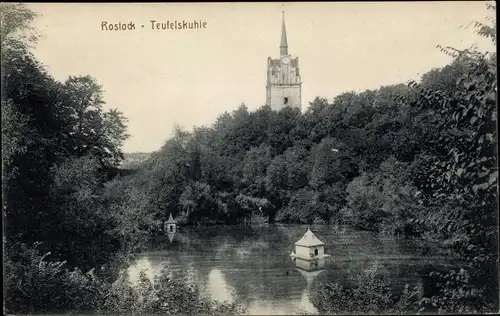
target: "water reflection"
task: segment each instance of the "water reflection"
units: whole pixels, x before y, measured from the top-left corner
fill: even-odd
[[[314,271],[321,270],[320,272],[324,269],[325,265],[325,259],[324,257],[311,260],[306,260],[298,257],[294,259],[295,263],[297,269],[302,272],[309,271]]]
[[[206,285],[207,289],[211,295],[212,299],[222,302],[226,301],[231,302],[234,300],[232,294],[233,290],[226,282],[225,277],[220,269],[215,268],[210,271],[208,276],[208,280]]]
[[[170,233],[172,232],[168,232],[167,235],[168,238],[170,243],[174,242],[173,241],[175,236],[176,236],[176,232]]]
[[[306,281],[306,287],[302,293],[301,300],[301,307],[305,312],[310,313],[316,313],[317,311],[313,304],[309,301],[309,296],[313,282],[317,276],[321,274],[324,270],[325,258],[317,258],[313,260],[305,260],[301,258],[295,258],[294,260],[297,271],[303,276]]]
[[[395,288],[402,287],[406,282],[413,286],[422,282],[417,272],[418,268],[429,263],[443,262],[444,258],[434,257],[422,257],[419,245],[407,244],[402,247],[394,239],[377,237],[374,233],[357,231],[348,227],[322,226],[311,227],[315,233],[325,244],[331,257],[310,261],[290,258],[290,252],[295,242],[303,236],[306,227],[298,225],[271,225],[264,227],[232,227],[184,228],[173,236],[172,242],[166,240],[157,244],[154,248],[138,257],[128,271],[132,281],[137,280],[140,269],[145,269],[147,274],[151,279],[161,264],[167,264],[173,272],[190,269],[196,272],[196,280],[213,300],[232,301],[236,298],[244,304],[250,314],[259,315],[270,315],[310,313],[317,312],[308,299],[309,293],[315,288],[326,282],[338,282],[346,286],[350,281],[349,275],[356,275],[376,261],[380,262],[380,271]]]
[[[127,272],[130,280],[133,284],[136,284],[139,280],[139,278],[141,271],[144,272],[150,281],[153,282],[155,276],[157,272],[157,267],[153,267],[152,261],[147,257],[142,257],[135,261],[134,265],[130,266]]]

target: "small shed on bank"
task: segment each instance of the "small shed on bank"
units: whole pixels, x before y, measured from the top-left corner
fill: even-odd
[[[171,212],[168,219],[165,223],[164,228],[166,233],[169,234],[175,234],[177,230],[177,223],[173,218]]]
[[[317,238],[312,231],[308,227],[308,229],[301,239],[295,243],[295,257],[305,260],[315,260],[324,257],[324,243]]]

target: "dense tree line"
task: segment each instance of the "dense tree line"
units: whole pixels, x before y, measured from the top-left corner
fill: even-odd
[[[35,15],[21,5],[2,4],[2,22],[9,26],[2,29],[2,60],[2,149],[3,197],[7,245],[13,246],[17,243],[32,244],[39,241],[44,241],[40,247],[71,263],[78,263],[88,268],[108,261],[109,255],[114,253],[122,246],[113,229],[117,227],[115,218],[107,210],[108,206],[103,197],[104,185],[109,172],[115,169],[122,157],[121,146],[126,137],[126,121],[120,111],[103,109],[102,89],[91,76],[70,77],[64,82],[58,82],[49,75],[42,64],[29,52],[30,38],[20,37],[23,25],[27,27]]]
[[[141,170],[129,180],[136,188],[138,181],[144,181],[144,212],[157,220],[165,220],[170,212],[186,223],[239,223],[255,215],[265,216],[271,222],[311,223],[315,221],[352,223],[359,228],[397,235],[418,237],[441,245],[442,251],[461,259],[464,265],[456,270],[434,271],[432,275],[438,285],[433,294],[420,303],[426,308],[438,308],[444,311],[469,311],[490,310],[498,304],[498,287],[492,276],[497,275],[498,259],[497,202],[496,54],[479,52],[474,49],[459,51],[449,47],[441,49],[453,57],[453,62],[440,69],[433,69],[422,76],[420,82],[383,87],[359,93],[351,92],[341,94],[331,102],[317,97],[303,114],[289,107],[275,113],[266,105],[251,113],[244,104],[231,113],[224,113],[210,126],[197,127],[190,133],[176,127],[174,136],[142,166]],[[478,33],[496,42],[495,27],[477,23]]]

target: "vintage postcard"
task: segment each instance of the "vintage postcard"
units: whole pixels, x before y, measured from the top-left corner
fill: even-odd
[[[4,314],[152,315],[457,314],[499,312],[496,2],[468,1],[441,1],[437,2],[200,3],[1,3],[1,75]]]

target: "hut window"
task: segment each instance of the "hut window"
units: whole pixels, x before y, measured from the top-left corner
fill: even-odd
[[[316,257],[318,254],[318,249],[315,249],[315,253],[314,251]]]
[[[284,100],[284,101],[285,106],[288,102],[288,97],[285,97]]]
[[[170,232],[173,232],[173,225],[170,225]]]

